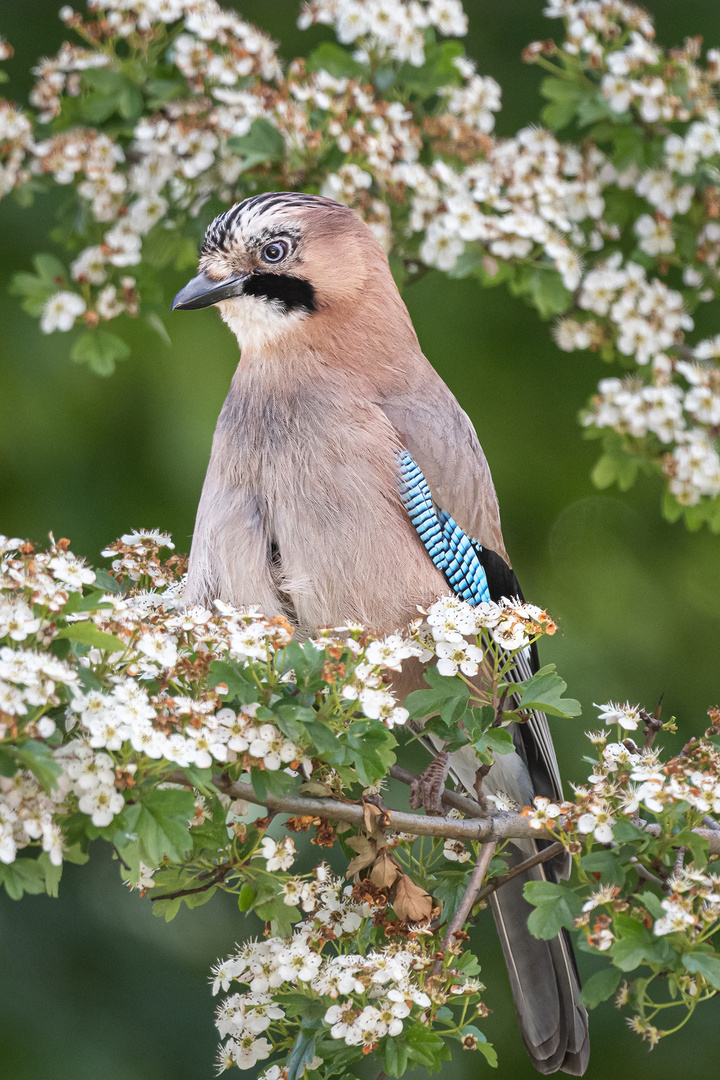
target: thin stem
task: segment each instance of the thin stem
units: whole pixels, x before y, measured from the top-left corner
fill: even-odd
[[[526,859],[514,867],[504,876],[491,880],[479,893],[476,899],[476,903],[485,899],[511,880],[533,867],[549,860],[564,850],[563,844],[557,841],[533,856]]]
[[[178,890],[175,892],[151,897],[152,902],[163,900],[169,900],[181,897],[206,891],[212,888],[221,882],[233,867],[234,863],[227,863],[218,868],[208,879],[203,885],[192,888]]]
[[[482,884],[489,865],[497,846],[497,842],[490,842],[482,845],[466,891],[456,913],[449,926],[440,950],[444,953],[453,943],[455,937],[466,923],[482,889]]]

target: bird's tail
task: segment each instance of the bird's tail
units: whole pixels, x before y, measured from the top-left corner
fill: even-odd
[[[589,1060],[589,1034],[587,1013],[578,1000],[580,987],[574,958],[567,933],[563,931],[555,939],[543,940],[533,937],[528,929],[527,920],[532,909],[523,896],[524,883],[533,880],[543,880],[550,876],[541,864],[517,876],[499,889],[491,896],[491,906],[506,962],[523,1041],[535,1067],[540,1073],[547,1074],[560,1070],[573,1075],[583,1076]],[[521,862],[528,854],[518,852],[514,862]]]

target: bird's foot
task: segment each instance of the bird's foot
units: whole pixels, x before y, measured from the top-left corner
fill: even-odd
[[[415,779],[411,785],[410,798],[409,802],[411,809],[423,808],[427,813],[436,814],[443,814],[443,802],[442,798],[450,767],[450,752],[441,750],[420,776]]]

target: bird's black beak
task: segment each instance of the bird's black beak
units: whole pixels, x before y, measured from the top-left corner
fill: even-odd
[[[173,299],[170,310],[193,310],[207,307],[225,299],[240,295],[243,290],[243,285],[250,275],[246,273],[241,273],[219,281],[214,281],[203,273],[199,273],[184,286]]]

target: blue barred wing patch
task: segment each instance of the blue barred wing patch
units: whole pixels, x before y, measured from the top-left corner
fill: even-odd
[[[472,605],[491,600],[487,576],[479,557],[482,547],[468,536],[449,514],[435,506],[425,476],[407,450],[397,453],[400,478],[400,492],[403,503],[413,525],[435,566],[441,571],[454,593],[463,600]]]

